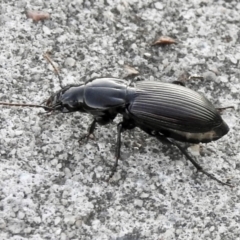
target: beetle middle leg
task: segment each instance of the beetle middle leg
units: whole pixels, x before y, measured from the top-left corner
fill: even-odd
[[[114,166],[113,166],[110,174],[108,178],[107,179],[108,182],[113,176],[116,171],[117,171],[118,161],[120,157],[121,141],[121,134],[123,131],[123,126],[122,122],[118,124],[117,129],[117,141],[116,146],[115,161]]]
[[[214,180],[218,182],[223,185],[226,185],[232,187],[234,186],[232,185],[227,182],[223,182],[211,174],[206,171],[188,154],[187,150],[182,147],[182,146],[172,139],[170,139],[162,135],[156,134],[156,138],[162,142],[162,141],[165,137],[165,141],[166,140],[173,145],[175,145],[181,152],[194,166],[197,170],[197,171],[201,172],[209,177]]]
[[[121,133],[126,130],[129,130],[135,128],[135,126],[134,122],[130,121],[129,120],[124,118],[122,122],[118,123],[117,128],[117,140],[116,147],[115,158],[115,162],[110,174],[106,181],[108,181],[112,178],[115,172],[117,171],[118,161],[120,157],[121,141]]]
[[[115,161],[114,165],[108,178],[107,179],[108,182],[113,176],[117,169],[118,163],[118,161],[120,157],[121,139],[121,133],[126,129],[123,126],[123,122],[120,122],[117,126],[117,141],[116,146]],[[83,141],[82,140],[87,138],[87,142],[88,140],[90,135],[93,134],[94,130],[95,130],[96,124],[98,121],[95,119],[94,119],[89,128],[88,133],[84,135],[84,136],[79,139],[79,142]],[[103,125],[103,124],[104,123],[100,124]]]

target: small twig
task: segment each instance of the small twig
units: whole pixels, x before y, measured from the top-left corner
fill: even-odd
[[[62,79],[60,75],[59,69],[56,67],[48,54],[49,53],[44,53],[43,56],[51,65],[53,68],[59,79],[60,84],[61,88],[63,88],[62,81]]]

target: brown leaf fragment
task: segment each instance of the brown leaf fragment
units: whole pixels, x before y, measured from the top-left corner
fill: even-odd
[[[177,41],[174,39],[170,37],[166,36],[161,36],[161,37],[157,39],[154,43],[151,44],[154,45],[162,45],[162,46],[164,45],[177,44]]]
[[[30,18],[35,22],[46,20],[50,18],[50,14],[46,12],[32,10],[28,10],[26,11],[26,15],[29,19]]]
[[[188,80],[204,80],[204,77],[202,76],[196,75],[192,75],[190,76],[189,76]]]
[[[127,73],[127,77],[128,76],[138,75],[140,73],[134,68],[130,66],[126,65],[125,64],[124,68]]]

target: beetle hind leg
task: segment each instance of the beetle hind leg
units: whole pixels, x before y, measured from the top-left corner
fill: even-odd
[[[171,142],[182,152],[182,154],[190,161],[191,161],[192,164],[196,167],[197,171],[201,172],[206,175],[210,178],[214,180],[223,185],[226,185],[232,187],[234,186],[232,185],[227,182],[223,182],[217,178],[212,174],[211,174],[205,170],[190,156],[185,149],[180,146],[179,144],[174,141]]]
[[[201,172],[206,175],[210,178],[214,180],[223,185],[226,185],[232,187],[234,186],[232,185],[227,182],[223,182],[217,178],[212,174],[211,174],[205,170],[188,154],[187,150],[182,147],[182,146],[172,139],[167,138],[162,135],[156,135],[156,138],[161,141],[162,141],[163,137],[164,138],[170,143],[173,145],[175,145],[187,159],[188,160],[192,163],[197,170],[197,171]]]

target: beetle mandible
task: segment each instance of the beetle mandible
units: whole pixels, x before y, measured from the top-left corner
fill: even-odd
[[[157,138],[160,142],[171,144],[176,146],[188,160],[190,160],[197,170],[202,172],[211,178],[222,184],[231,186],[228,182],[224,183],[203,169],[188,153],[177,141],[189,143],[206,143],[217,140],[227,134],[230,129],[220,115],[219,111],[215,108],[211,102],[202,95],[186,87],[176,84],[151,81],[145,81],[134,83],[127,83],[124,79],[110,78],[97,78],[78,85],[70,85],[63,88],[51,96],[46,102],[45,111],[58,111],[64,113],[68,113],[77,111],[87,113],[93,115],[93,120],[86,135],[87,139],[94,131],[96,124],[105,125],[113,121],[117,114],[122,114],[122,120],[117,126],[116,160],[111,173],[108,179],[111,178],[116,170],[120,156],[121,140],[121,132],[138,127],[145,132],[150,135]]]

